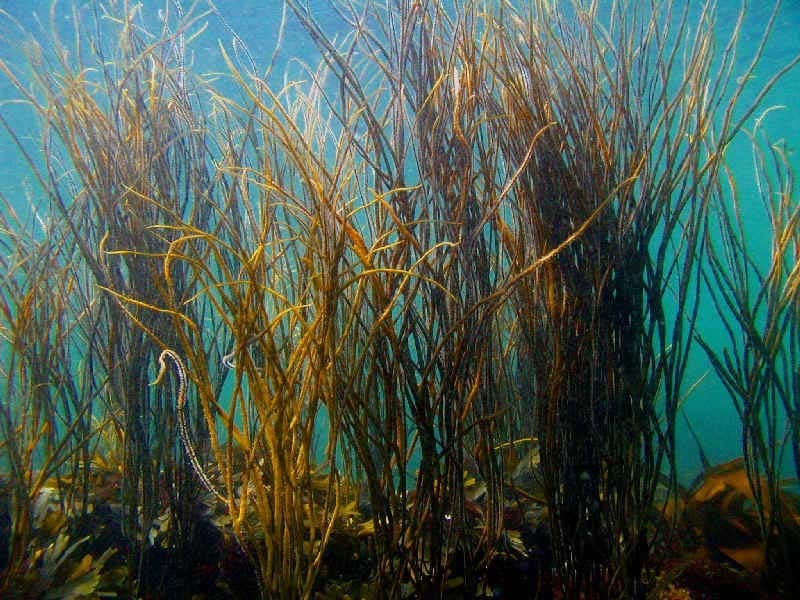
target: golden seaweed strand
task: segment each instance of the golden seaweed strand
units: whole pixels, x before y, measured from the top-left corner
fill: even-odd
[[[157,385],[162,379],[167,370],[166,357],[172,360],[178,380],[177,416],[179,435],[185,451],[193,470],[205,488],[223,503],[227,502],[226,498],[218,491],[204,470],[199,460],[191,440],[185,414],[187,379],[185,366],[179,355],[171,349],[164,349],[159,356],[158,360],[160,369],[155,379],[150,385]]]

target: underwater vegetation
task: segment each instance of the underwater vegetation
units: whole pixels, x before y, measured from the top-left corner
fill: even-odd
[[[800,209],[785,148],[764,136],[764,97],[800,60],[794,56],[751,90],[773,26],[771,19],[744,74],[734,68],[744,12],[724,45],[714,38],[715,5],[690,10],[689,2],[545,2],[468,2],[452,7],[437,1],[338,2],[332,6],[350,35],[337,38],[323,28],[303,3],[287,0],[282,18],[297,21],[322,56],[319,65],[293,64],[284,78],[261,66],[235,33],[219,47],[224,73],[198,73],[191,53],[210,19],[225,21],[213,4],[166,2],[157,17],[128,2],[94,2],[69,43],[58,36],[53,8],[49,34],[35,38],[4,13],[4,36],[22,40],[20,56],[0,59],[0,70],[17,95],[0,107],[0,120],[37,182],[30,219],[8,198],[0,215],[0,541],[0,596],[25,598],[158,597],[365,598],[666,598],[786,595],[799,584],[800,506],[783,466],[800,478],[800,230]],[[692,388],[686,365],[698,350],[707,357],[742,419],[742,458],[704,469],[691,487],[678,484],[676,433],[682,405]],[[760,204],[771,228],[770,264],[756,262],[740,215],[744,203]],[[752,144],[757,198],[743,197],[724,151],[743,134]],[[703,303],[716,307],[729,339],[723,348],[704,336],[697,319]],[[28,109],[40,128],[31,141],[3,108]]]

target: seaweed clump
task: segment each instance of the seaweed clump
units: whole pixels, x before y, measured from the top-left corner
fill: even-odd
[[[797,552],[796,501],[780,486],[777,415],[793,417],[797,344],[797,267],[787,263],[798,237],[790,170],[780,153],[757,152],[756,177],[761,184],[773,226],[774,262],[755,301],[774,321],[750,310],[748,277],[726,277],[727,263],[747,273],[752,265],[728,197],[725,149],[751,119],[767,92],[800,60],[795,57],[763,85],[750,105],[741,100],[771,33],[772,19],[745,75],[732,77],[742,16],[727,47],[715,54],[714,8],[616,2],[603,13],[596,3],[535,1],[526,13],[503,1],[492,7],[470,2],[449,11],[439,2],[342,3],[334,6],[350,35],[336,42],[300,3],[289,0],[282,15],[303,27],[322,59],[276,88],[273,60],[263,73],[237,34],[219,50],[228,72],[212,77],[193,71],[190,50],[209,19],[228,24],[214,8],[166,3],[155,26],[140,6],[94,3],[90,25],[76,20],[76,43],[67,47],[52,29],[45,45],[25,35],[27,62],[1,61],[0,69],[40,124],[41,136],[31,145],[1,111],[0,118],[41,188],[32,222],[16,217],[8,201],[1,222],[3,400],[0,419],[7,539],[0,590],[25,589],[76,598],[105,594],[238,597],[605,598],[681,597],[691,589],[690,570],[671,558],[708,550],[699,562],[760,571],[774,590],[791,589],[782,574]],[[687,493],[678,487],[676,429],[688,361],[697,340],[739,407],[744,428],[743,463],[720,466]],[[725,307],[737,362],[702,337],[697,323],[708,283],[715,307]],[[754,537],[741,553],[718,539],[725,526]],[[679,523],[690,523],[697,539],[678,540]]]

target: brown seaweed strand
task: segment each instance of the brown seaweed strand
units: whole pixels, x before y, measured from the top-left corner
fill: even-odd
[[[223,503],[227,503],[227,499],[215,487],[201,465],[191,440],[185,414],[185,403],[187,384],[187,378],[185,366],[179,355],[171,349],[164,349],[159,356],[158,360],[160,369],[155,380],[149,385],[157,385],[162,379],[167,370],[166,357],[170,358],[173,362],[178,381],[177,416],[179,435],[185,451],[193,470],[205,488]]]

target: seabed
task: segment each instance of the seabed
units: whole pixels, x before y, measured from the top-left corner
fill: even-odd
[[[778,598],[780,594],[767,588],[766,550],[742,458],[709,468],[662,511],[661,519],[676,519],[675,532],[664,545],[651,551],[652,561],[645,568],[648,597],[669,600],[695,599]],[[123,533],[118,471],[96,469],[89,494],[87,510],[79,514],[63,514],[57,487],[45,486],[36,501],[31,561],[27,575],[19,579],[9,598],[78,598],[125,597],[128,588],[126,560],[132,541]],[[556,575],[550,571],[551,555],[546,505],[541,498],[541,482],[536,452],[531,452],[515,465],[506,487],[502,538],[497,551],[474,572],[470,560],[452,558],[461,570],[450,573],[441,595],[431,593],[431,597],[489,599],[564,598]],[[257,597],[260,592],[255,566],[244,547],[259,543],[258,538],[238,541],[231,531],[228,513],[209,492],[199,497],[190,526],[195,532],[191,556],[178,556],[166,543],[173,525],[167,513],[152,522],[143,559],[148,578],[159,583],[160,597],[204,599]],[[334,599],[381,598],[383,592],[370,580],[374,569],[373,528],[368,503],[353,489],[352,500],[339,518],[328,540],[312,597],[319,600]],[[478,533],[482,528],[485,487],[475,475],[465,472],[469,523]],[[800,496],[786,490],[781,497],[795,556],[800,556]],[[409,580],[400,583],[398,598],[420,598],[419,585]],[[10,518],[6,501],[0,507],[0,535],[7,540]],[[465,580],[476,582],[477,593],[464,591]],[[6,556],[0,556],[0,570],[4,569]]]

